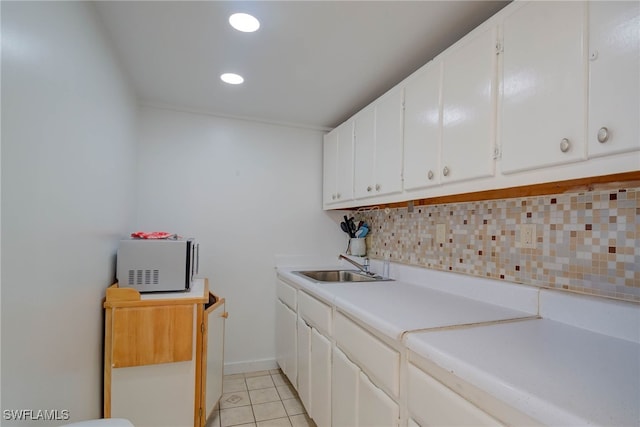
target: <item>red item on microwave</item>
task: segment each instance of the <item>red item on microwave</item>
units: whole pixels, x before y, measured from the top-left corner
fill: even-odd
[[[139,231],[131,234],[132,239],[133,238],[146,239],[165,239],[176,236],[174,233],[162,232],[157,231],[153,232],[145,232]]]

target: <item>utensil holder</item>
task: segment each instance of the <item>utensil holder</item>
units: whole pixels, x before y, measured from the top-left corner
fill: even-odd
[[[351,238],[350,241],[350,249],[351,255],[358,256],[365,256],[366,254],[366,245],[365,238]]]

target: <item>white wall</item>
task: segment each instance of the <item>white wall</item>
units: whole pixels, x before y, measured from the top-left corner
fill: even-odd
[[[201,276],[209,277],[212,291],[226,298],[228,313],[225,356],[226,372],[235,372],[275,366],[275,282],[274,261],[276,254],[318,254],[335,256],[345,250],[347,239],[334,218],[321,210],[322,164],[322,132],[145,107],[141,110],[140,123],[138,210],[138,227],[142,230],[162,230],[198,238],[201,244]]]
[[[73,421],[102,416],[102,365],[103,311],[101,304],[105,289],[113,281],[115,252],[118,241],[134,224],[136,132],[136,109],[133,98],[103,36],[90,4],[77,2],[10,2],[2,1],[2,247],[2,363],[1,380],[3,409],[68,409]],[[58,425],[64,422],[13,422],[2,419],[1,425]]]

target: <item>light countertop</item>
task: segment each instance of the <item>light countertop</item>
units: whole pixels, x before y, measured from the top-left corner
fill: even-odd
[[[397,342],[414,354],[437,365],[450,375],[471,385],[520,412],[547,425],[566,426],[571,425],[640,426],[640,305],[459,275],[392,264],[391,277],[401,279],[390,282],[331,284],[314,282],[292,273],[299,270],[340,268],[349,270],[351,266],[324,264],[320,267],[278,267],[278,275],[286,281],[346,313],[375,331]]]
[[[585,330],[548,319],[538,319],[443,331],[434,331],[408,334],[405,342],[409,349],[527,415],[548,425],[580,426],[587,425],[616,426],[640,426],[640,346],[636,343]]]
[[[536,317],[537,313],[520,311],[432,289],[426,286],[399,281],[390,281],[355,283],[319,283],[308,280],[293,273],[296,269],[281,269],[279,274],[314,295],[337,307],[341,311],[364,322],[377,331],[394,340],[400,340],[405,332],[426,329],[500,321],[514,319]]]

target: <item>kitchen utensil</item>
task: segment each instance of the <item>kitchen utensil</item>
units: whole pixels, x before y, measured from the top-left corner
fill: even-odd
[[[354,222],[354,217],[351,217],[348,222],[348,224],[352,232],[352,236],[350,237],[355,237],[355,233],[357,230],[357,228]]]
[[[367,227],[363,225],[356,231],[355,236],[355,237],[359,238],[363,238],[367,235],[369,230],[368,227]]]
[[[342,231],[343,231],[349,235],[351,238],[351,232],[348,225],[344,222],[341,222],[340,224]]]
[[[353,217],[350,219],[345,215],[342,217],[344,218],[344,222],[348,230],[347,232],[351,238],[355,237],[355,231],[352,227],[352,223]]]

